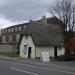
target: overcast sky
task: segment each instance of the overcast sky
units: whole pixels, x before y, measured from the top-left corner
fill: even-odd
[[[56,0],[51,1],[53,0],[0,0],[0,28],[4,28],[15,24],[27,22],[29,19],[35,20],[39,19],[44,15],[48,16],[46,17],[50,16],[49,11],[48,13],[48,8],[49,8],[51,4],[54,4],[52,3]]]

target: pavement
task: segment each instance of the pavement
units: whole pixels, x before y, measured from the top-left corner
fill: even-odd
[[[14,71],[14,74],[10,74],[13,75],[17,74],[20,75],[75,75],[75,62],[74,61],[70,62],[54,62],[44,63],[41,61],[30,59],[25,59],[12,57],[2,56],[0,54],[0,75],[11,75],[9,74],[13,72],[11,71]]]

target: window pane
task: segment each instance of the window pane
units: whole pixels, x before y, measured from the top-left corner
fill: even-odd
[[[9,36],[6,35],[5,41],[8,42],[9,42]]]
[[[27,52],[27,45],[24,45],[24,48],[23,53],[26,54]]]
[[[12,42],[16,42],[16,35],[12,35]]]

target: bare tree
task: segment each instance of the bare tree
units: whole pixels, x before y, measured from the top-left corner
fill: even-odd
[[[69,41],[72,36],[72,32],[73,32],[75,24],[75,7],[73,3],[73,0],[56,0],[55,6],[51,8],[53,9],[48,11],[51,11],[49,12],[56,16],[61,20],[63,21],[64,25],[64,35],[65,47],[65,51],[66,59],[70,58],[69,55],[70,57],[69,53],[70,55],[69,45]]]

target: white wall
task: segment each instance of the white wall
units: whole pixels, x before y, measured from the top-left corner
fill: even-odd
[[[65,48],[63,47],[58,47],[57,50],[57,54],[58,56],[63,55],[64,55],[65,51]]]
[[[28,47],[32,47],[31,56],[31,58],[35,58],[35,46],[31,37],[32,36],[28,36],[28,40],[25,39],[25,36],[23,36],[20,46],[20,57],[27,58],[28,58]],[[23,53],[24,45],[27,45],[27,53],[25,54]]]
[[[50,57],[54,57],[54,47],[36,47],[36,57],[41,57],[41,55],[43,51],[47,51],[48,52]],[[58,46],[57,48],[57,54],[58,56],[63,55],[64,55],[65,51],[65,48],[63,47],[59,48]]]
[[[28,47],[32,47],[31,57],[34,58],[35,58],[35,46],[31,37],[32,36],[28,36]]]
[[[47,51],[48,52],[50,57],[54,57],[54,47],[36,47],[36,57],[41,57],[41,55],[43,51]]]

